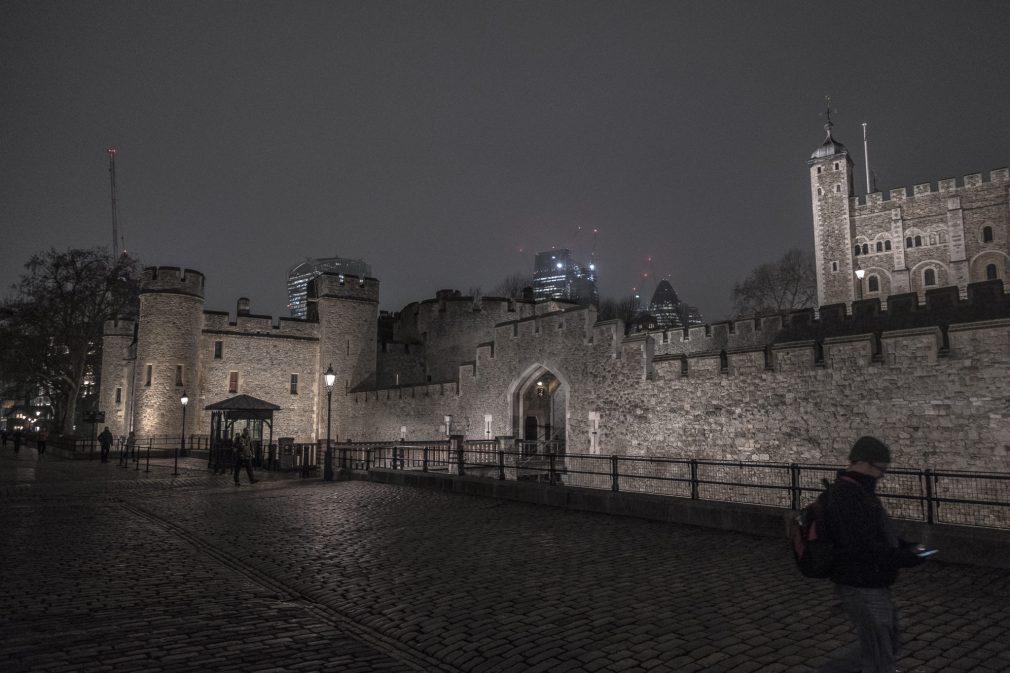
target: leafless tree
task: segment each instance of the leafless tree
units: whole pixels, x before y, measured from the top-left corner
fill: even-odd
[[[814,260],[812,254],[794,248],[789,250],[777,261],[760,265],[751,271],[745,279],[734,286],[732,293],[733,304],[737,315],[751,315],[784,312],[814,306],[816,302],[816,273]]]
[[[630,326],[637,318],[640,312],[640,304],[639,299],[632,295],[630,295],[619,299],[607,298],[601,300],[598,309],[597,319],[601,321],[607,320],[618,319],[622,320],[626,326]]]
[[[492,291],[492,295],[502,297],[513,299],[522,299],[525,288],[531,288],[533,284],[533,280],[531,274],[519,273],[512,273],[496,285]]]
[[[124,254],[115,260],[104,248],[52,250],[32,256],[25,266],[26,270],[0,311],[0,369],[4,374],[4,387],[20,391],[27,396],[42,390],[49,396],[64,433],[72,433],[78,400],[87,378],[97,378],[100,368],[101,344],[104,321],[109,318],[135,316],[139,287],[136,261]]]

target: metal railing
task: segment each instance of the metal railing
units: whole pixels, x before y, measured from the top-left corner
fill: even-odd
[[[799,509],[823,491],[823,479],[833,480],[839,468],[831,465],[732,461],[630,456],[555,453],[541,442],[535,452],[523,442],[509,443],[510,450],[501,449],[494,440],[470,440],[451,450],[448,441],[400,443],[380,442],[340,444],[335,455],[339,466],[355,470],[379,469],[441,471],[502,480],[529,480],[567,486],[674,497]],[[877,493],[893,517],[928,523],[1010,529],[1010,473],[988,473],[972,471],[892,468],[878,484]]]

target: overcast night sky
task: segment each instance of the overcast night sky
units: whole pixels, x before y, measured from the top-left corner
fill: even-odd
[[[1010,82],[1010,3],[1005,2],[411,2],[49,2],[8,0],[0,5],[0,287],[15,282],[30,254],[51,247],[112,246],[107,147],[116,145],[120,222],[127,249],[146,265],[187,266],[207,274],[207,308],[234,311],[236,297],[249,296],[254,313],[286,316],[285,271],[307,256],[362,257],[382,283],[382,309],[395,310],[444,288],[493,287],[504,275],[531,269],[533,252],[556,245],[588,257],[598,227],[597,260],[603,296],[626,295],[646,271],[669,279],[682,299],[698,306],[709,322],[729,315],[731,286],[757,264],[776,259],[789,247],[813,248],[806,158],[823,140],[823,96],[832,96],[836,137],[848,146],[855,161],[857,193],[865,193],[861,122],[869,122],[871,165],[883,190],[1006,166],[1010,160],[1006,120]]]

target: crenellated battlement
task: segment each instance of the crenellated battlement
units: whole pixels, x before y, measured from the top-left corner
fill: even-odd
[[[328,298],[345,299],[378,303],[379,299],[379,280],[371,277],[359,277],[355,275],[347,275],[331,273],[324,273],[312,280],[308,287],[308,296],[310,301]]]
[[[879,191],[864,195],[850,197],[850,206],[857,210],[889,203],[912,201],[919,197],[933,197],[937,195],[954,196],[965,191],[992,186],[1005,186],[1010,184],[1010,167],[991,170],[988,174],[976,173],[963,176],[959,182],[957,178],[950,178],[938,180],[935,186],[932,182],[913,185],[910,193],[908,187],[901,187],[889,190],[885,193]]]
[[[126,319],[118,318],[105,321],[103,327],[103,337],[126,337],[133,338],[135,331],[136,321],[131,319]]]
[[[281,317],[275,322],[273,316],[253,315],[237,315],[233,320],[228,312],[214,311],[203,311],[203,332],[208,333],[257,335],[285,337],[318,338],[319,334],[318,323],[297,319]]]
[[[152,266],[144,269],[141,275],[140,293],[153,293],[184,294],[194,296],[202,299],[204,295],[204,289],[205,277],[201,272],[190,269],[170,266]]]

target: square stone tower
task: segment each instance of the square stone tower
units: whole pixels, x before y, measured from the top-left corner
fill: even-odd
[[[832,137],[832,124],[829,118],[825,125],[826,137],[823,143],[811,156],[809,160],[814,230],[818,304],[822,306],[837,303],[849,303],[858,298],[858,288],[852,254],[854,234],[850,198],[854,194],[853,183],[853,163],[845,146]]]

